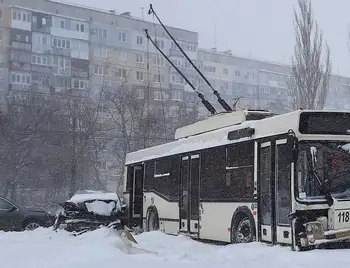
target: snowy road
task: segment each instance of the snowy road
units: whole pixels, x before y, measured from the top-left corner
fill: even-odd
[[[238,267],[247,268],[252,267],[267,268],[287,268],[314,267],[323,268],[350,266],[350,250],[316,250],[308,252],[292,252],[289,248],[271,247],[256,243],[244,245],[214,246],[193,241],[189,238],[169,236],[161,233],[146,233],[136,236],[140,247],[158,252],[158,255],[128,255],[121,250],[122,243],[106,229],[102,229],[76,237],[70,237],[68,233],[63,231],[56,233],[49,229],[39,229],[33,232],[15,233],[8,233],[0,232],[0,267],[13,268],[84,268],[101,267],[105,268],[128,267],[165,267],[169,268],[188,267],[199,267],[203,268],[216,267]]]

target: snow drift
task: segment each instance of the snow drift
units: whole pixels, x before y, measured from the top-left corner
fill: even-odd
[[[255,267],[264,268],[282,267],[286,268],[307,267],[327,268],[336,266],[345,267],[350,264],[349,254],[350,250],[315,250],[307,252],[292,252],[289,247],[284,248],[278,246],[272,247],[258,243],[222,246],[215,246],[194,241],[189,238],[181,236],[176,237],[157,232],[144,233],[136,236],[140,247],[149,249],[158,252],[158,255],[145,254],[130,255],[125,252],[124,243],[107,228],[103,228],[75,237],[71,236],[65,231],[54,232],[50,229],[41,228],[31,232],[15,233],[0,232],[0,251],[1,267],[22,268],[85,268],[102,267],[106,268],[125,267],[167,267],[171,268],[186,267],[200,267],[204,268],[221,267],[251,268]]]

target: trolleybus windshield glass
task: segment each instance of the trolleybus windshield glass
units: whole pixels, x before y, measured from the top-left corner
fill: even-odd
[[[350,142],[338,141],[312,141],[308,142],[300,142],[300,148],[299,157],[297,165],[297,175],[296,180],[298,192],[298,199],[302,201],[313,201],[322,199],[323,201],[325,198],[325,194],[313,173],[312,158],[313,153],[315,157],[315,170],[321,181],[333,198],[340,199],[350,199]]]

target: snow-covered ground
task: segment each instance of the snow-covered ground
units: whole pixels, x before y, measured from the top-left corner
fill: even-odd
[[[105,268],[128,267],[141,267],[146,268],[165,267],[170,268],[199,267],[204,268],[223,267],[248,268],[252,267],[285,268],[316,267],[320,268],[341,267],[348,267],[350,263],[350,250],[317,250],[306,252],[292,252],[289,248],[277,247],[271,247],[257,243],[242,245],[216,246],[201,243],[182,236],[174,237],[157,232],[140,234],[136,236],[140,247],[158,252],[158,255],[145,254],[131,255],[124,253],[122,242],[113,234],[106,229],[102,229],[75,237],[70,236],[64,231],[54,232],[50,229],[39,229],[31,232],[17,233],[8,233],[0,232],[0,267],[13,268],[86,268],[101,267]]]

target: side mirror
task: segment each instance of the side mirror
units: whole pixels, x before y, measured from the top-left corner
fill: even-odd
[[[288,155],[286,155],[288,162],[296,162],[296,161],[298,158],[299,149],[298,148],[298,139],[292,134],[293,135],[289,135],[287,139],[287,144],[286,142],[287,147]]]

